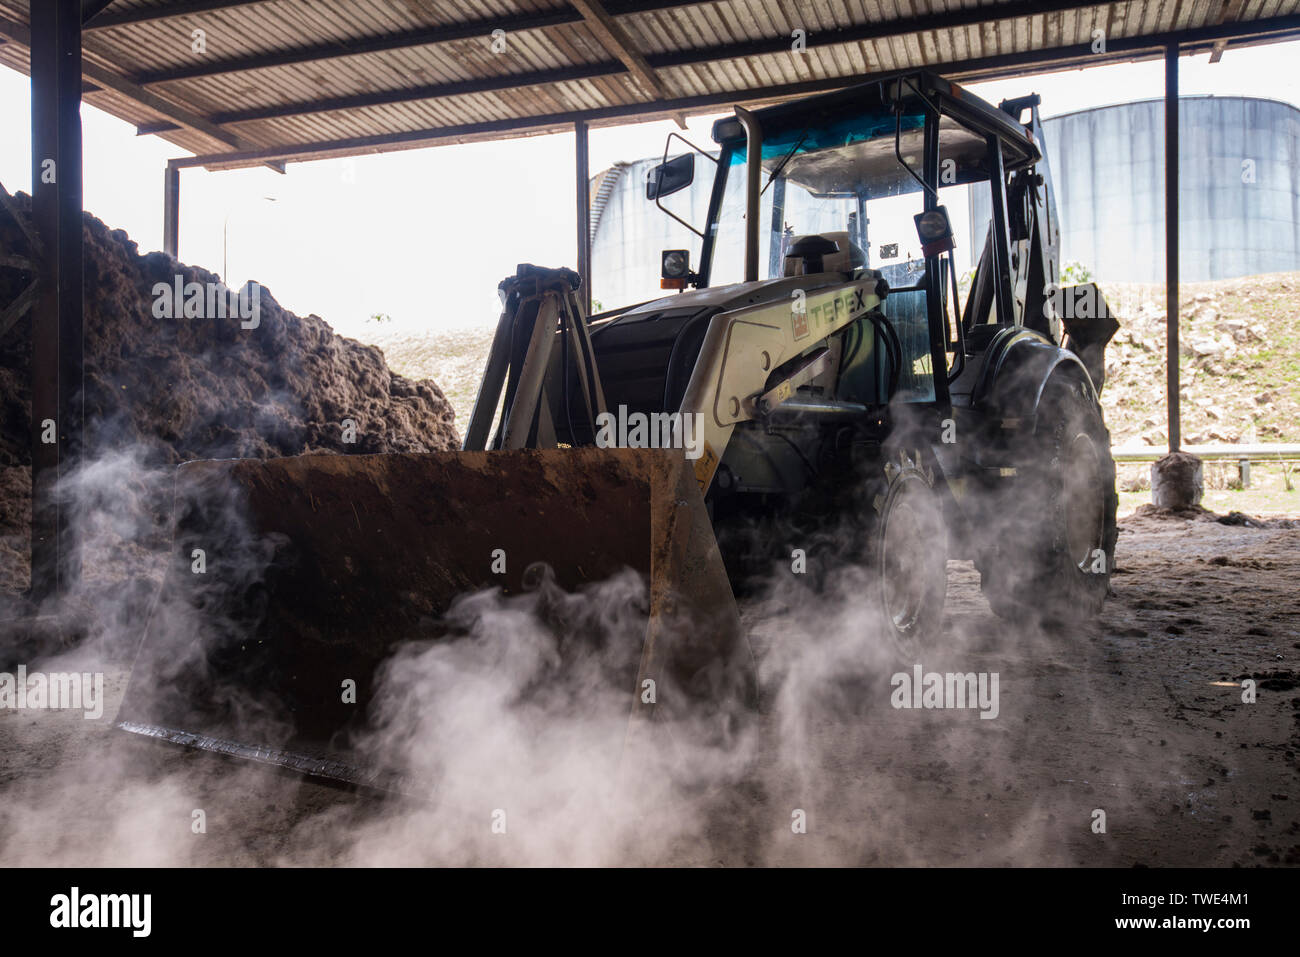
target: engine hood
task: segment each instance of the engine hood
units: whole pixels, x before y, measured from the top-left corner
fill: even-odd
[[[796,289],[811,290],[848,281],[848,275],[835,272],[751,282],[745,282],[688,291],[671,295],[632,307],[617,315],[634,321],[636,317],[714,309],[729,310],[757,304],[788,296]]]

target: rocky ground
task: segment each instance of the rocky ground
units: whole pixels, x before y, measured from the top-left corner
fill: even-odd
[[[1184,444],[1300,442],[1300,273],[1281,273],[1183,285],[1180,336],[1181,417]],[[1115,445],[1143,444],[1157,446],[1167,444],[1164,407],[1166,324],[1163,286],[1101,283],[1102,290],[1122,326],[1107,351],[1107,377],[1102,399]]]

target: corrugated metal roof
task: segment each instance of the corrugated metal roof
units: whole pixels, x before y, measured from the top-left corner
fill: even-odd
[[[1066,0],[599,0],[194,0],[116,0],[84,27],[83,46],[88,102],[221,166],[250,165],[269,159],[319,157],[553,131],[585,118],[592,126],[711,110],[733,102],[761,102],[858,82],[873,72],[927,66],[958,78],[982,78],[1038,68],[1145,57],[1173,38],[1196,50],[1219,44],[1300,35],[1300,0],[1134,0],[1101,4]],[[30,0],[0,0],[0,63],[27,72],[26,29]]]

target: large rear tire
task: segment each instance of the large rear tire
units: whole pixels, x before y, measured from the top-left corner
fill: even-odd
[[[983,551],[980,561],[981,585],[993,611],[1002,618],[1065,621],[1096,618],[1108,593],[1117,536],[1115,474],[1109,434],[1091,390],[1074,377],[1055,376],[1044,389],[1035,432],[1018,466],[1016,494],[990,526],[998,541]]]

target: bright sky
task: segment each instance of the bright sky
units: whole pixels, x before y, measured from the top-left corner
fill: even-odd
[[[228,234],[229,280],[233,286],[251,278],[267,286],[281,304],[300,314],[317,313],[346,335],[359,335],[368,316],[383,312],[403,329],[444,328],[494,323],[497,316],[496,284],[520,262],[573,266],[575,258],[573,136],[553,135],[289,165],[286,176],[263,169],[218,172],[186,170],[181,173],[180,259],[221,273],[224,231]],[[86,208],[112,228],[125,229],[144,251],[162,248],[162,180],[166,160],[184,152],[156,137],[136,137],[134,128],[88,105],[83,108]],[[1163,95],[1163,67],[1155,60],[971,85],[972,89],[990,101],[1034,91],[1042,94],[1044,117],[1084,108]],[[1258,95],[1300,105],[1300,42],[1228,50],[1218,65],[1201,56],[1181,61],[1182,94]],[[31,191],[29,79],[0,67],[0,182],[10,191]],[[670,121],[591,131],[591,171],[662,152]],[[691,118],[687,136],[706,149],[713,117]]]

